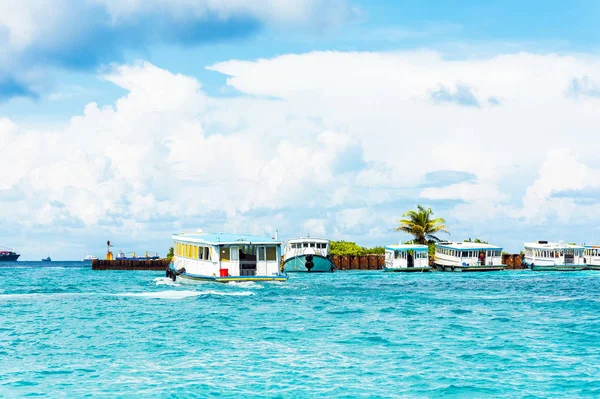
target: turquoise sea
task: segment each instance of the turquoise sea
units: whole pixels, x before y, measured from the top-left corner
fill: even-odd
[[[46,264],[23,262],[0,266],[0,397],[104,398],[269,397],[293,398],[310,397],[530,397],[600,397],[600,271],[562,273],[519,271],[475,274],[445,273],[398,274],[370,271],[312,275],[293,274],[287,283],[245,283],[222,285],[213,282],[189,287],[173,283],[161,273],[140,271],[93,271],[79,262]]]

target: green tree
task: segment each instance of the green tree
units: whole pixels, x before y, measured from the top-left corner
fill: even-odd
[[[471,243],[477,243],[484,244],[488,244],[488,242],[477,238],[475,240],[471,240],[471,238],[464,240],[464,242]]]
[[[442,218],[438,218],[432,219],[433,213],[432,209],[418,205],[417,210],[411,210],[403,214],[403,218],[398,221],[400,225],[393,230],[400,231],[413,235],[414,239],[412,243],[425,245],[441,241],[441,239],[437,237],[437,234],[441,232],[449,233],[448,228],[445,224],[447,222]]]
[[[172,259],[174,256],[174,248],[172,247],[170,247],[167,255],[167,259]]]
[[[343,241],[330,241],[330,255],[352,255],[356,256],[365,254],[365,248],[362,247],[353,242]]]

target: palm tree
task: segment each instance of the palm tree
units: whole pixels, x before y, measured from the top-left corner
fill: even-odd
[[[400,226],[394,229],[396,231],[400,231],[405,232],[414,236],[414,243],[419,244],[426,245],[430,243],[442,241],[435,235],[440,232],[444,232],[449,234],[448,230],[448,226],[445,225],[446,221],[442,218],[431,219],[433,212],[431,208],[426,208],[418,204],[418,211],[411,210],[403,214],[403,219],[399,220]]]

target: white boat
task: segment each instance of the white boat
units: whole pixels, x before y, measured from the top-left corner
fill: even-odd
[[[584,262],[584,247],[579,245],[567,244],[560,242],[537,241],[536,243],[524,243],[525,255],[525,262],[528,267],[535,271],[575,271],[582,270],[587,267]]]
[[[238,234],[206,233],[200,231],[196,233],[182,233],[173,235],[174,246],[174,256],[166,275],[176,281],[188,282],[193,281],[211,281],[222,282],[245,281],[287,281],[287,275],[283,274],[280,269],[281,249],[282,243],[276,238]]]
[[[600,270],[600,246],[592,245],[586,245],[584,251],[584,260],[587,269],[594,270]]]
[[[398,245],[390,245],[385,247],[385,265],[383,269],[386,272],[426,272],[430,271],[428,252],[428,246],[415,244],[400,244]]]
[[[87,261],[91,261],[99,259],[97,258],[99,257],[92,255],[88,255],[82,259],[83,262]]]
[[[336,269],[330,258],[330,240],[317,238],[306,237],[288,240],[285,246],[283,258],[283,268],[285,272],[332,272]]]
[[[443,271],[461,271],[465,272],[486,271],[498,271],[506,269],[506,265],[502,264],[502,247],[483,243],[463,242],[441,242],[435,244],[435,253],[434,264],[437,269]]]

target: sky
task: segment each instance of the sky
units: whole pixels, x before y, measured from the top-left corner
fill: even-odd
[[[57,260],[79,259],[89,254],[104,257],[107,239],[114,244],[113,250],[167,253],[173,232],[202,231],[274,235],[277,229],[281,240],[306,235],[353,241],[365,246],[393,244],[410,238],[393,230],[403,213],[421,204],[447,220],[450,241],[478,237],[518,254],[524,243],[543,239],[590,244],[600,242],[600,156],[600,59],[599,2],[582,1],[299,0],[0,0],[0,246],[18,249],[24,260],[37,260],[48,255]]]

